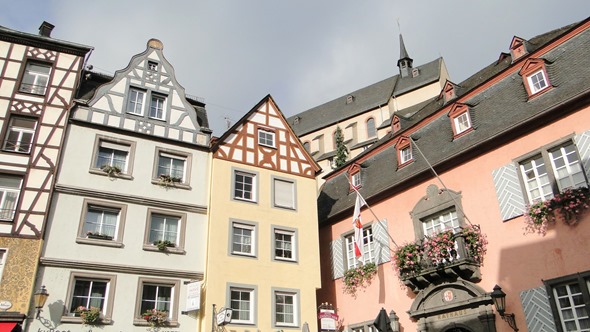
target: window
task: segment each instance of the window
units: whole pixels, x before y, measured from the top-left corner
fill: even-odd
[[[272,131],[263,129],[259,129],[258,132],[258,141],[260,145],[262,145],[270,147],[275,147],[275,133]]]
[[[158,63],[154,61],[149,61],[148,59],[148,70],[153,71],[157,71],[158,69]]]
[[[178,241],[180,218],[173,216],[168,216],[154,213],[151,216],[149,239],[149,243],[154,243],[167,241],[174,245],[179,242]]]
[[[78,307],[83,307],[87,308],[94,307],[100,308],[103,317],[103,321],[110,321],[112,313],[112,304],[114,297],[116,280],[116,276],[112,275],[99,275],[73,272],[70,276],[67,299],[68,299],[68,304],[66,316],[62,317],[62,322],[77,322],[82,323],[81,319],[75,312]]]
[[[256,256],[256,226],[252,224],[248,224],[239,222],[231,222],[231,227],[230,252],[235,255]]]
[[[230,286],[229,291],[229,299],[230,307],[232,310],[232,323],[241,324],[255,324],[255,289],[247,286]]]
[[[362,261],[367,262],[375,262],[374,249],[374,242],[373,231],[372,227],[368,226],[368,227],[363,228],[363,240],[364,244],[363,249],[363,254]],[[359,264],[354,252],[354,234],[351,234],[345,237],[346,252],[347,266],[347,270],[358,266]]]
[[[233,191],[233,195],[234,199],[249,201],[254,202],[257,200],[256,193],[256,186],[257,186],[255,174],[238,171],[234,171]]]
[[[299,295],[296,291],[286,290],[275,290],[274,293],[273,303],[274,315],[274,323],[276,327],[286,326],[290,327],[294,327],[299,325],[299,306],[298,295]]]
[[[400,163],[403,164],[404,164],[412,160],[413,158],[411,148],[409,145],[408,147],[402,148],[399,153],[400,157]]]
[[[165,114],[164,115],[165,104],[166,98],[163,96],[158,94],[152,93],[150,106],[149,117],[161,120],[164,120]]]
[[[18,199],[20,191],[22,184],[22,178],[14,176],[0,175],[0,220],[8,221],[12,221],[14,219],[15,213],[17,207]]]
[[[453,118],[454,127],[455,131],[455,135],[462,133],[471,128],[471,123],[470,119],[469,114],[468,112],[465,112]]]
[[[7,249],[5,248],[0,248],[0,285],[3,273],[4,266],[6,265],[7,255]]]
[[[186,158],[179,156],[161,152],[158,157],[158,169],[157,173],[159,177],[169,177],[172,182],[184,183]]]
[[[131,156],[135,146],[134,143],[128,142],[124,144],[112,141],[99,137],[97,142],[95,158],[93,168],[101,171],[109,175],[113,175],[130,174],[131,167],[130,166],[132,160]]]
[[[51,65],[46,63],[34,62],[32,61],[27,63],[22,79],[19,89],[20,92],[24,92],[39,95],[44,95],[48,86],[51,69]]]
[[[186,222],[186,215],[181,213],[176,213],[168,211],[152,209],[148,209],[148,218],[144,246],[144,250],[157,251],[159,250],[171,253],[184,253]]]
[[[529,84],[532,94],[534,94],[548,87],[547,78],[546,80],[545,74],[543,70],[538,70],[533,74],[527,77],[527,80]]]
[[[307,142],[303,143],[303,146],[305,150],[309,153],[311,152],[310,149],[310,142]]]
[[[145,96],[145,91],[140,90],[132,88],[129,91],[127,107],[127,112],[132,114],[139,115],[143,115],[143,108]]]
[[[352,186],[356,188],[362,187],[361,186],[362,184],[361,179],[361,172],[359,171],[351,176],[352,180],[351,178]]]
[[[10,123],[4,143],[3,150],[25,153],[30,153],[36,128],[37,122],[35,119],[15,116],[10,118]]]
[[[457,215],[456,210],[454,209],[440,213],[428,218],[423,221],[423,230],[424,234],[428,236],[437,234],[444,231],[448,230],[452,230],[455,232],[460,229],[460,224]]]
[[[279,207],[291,209],[296,209],[295,183],[291,181],[275,178],[273,180],[274,187],[273,188],[273,201],[275,207]]]
[[[126,206],[105,201],[92,200],[86,199],[84,202],[84,208],[82,212],[79,229],[78,237],[76,243],[100,245],[115,247],[122,247],[123,230],[125,222],[126,210]]]
[[[537,201],[551,199],[555,193],[563,191],[570,188],[575,188],[587,186],[587,182],[575,145],[571,141],[544,151],[520,162],[519,166],[530,204]]]
[[[279,229],[273,227],[274,239],[274,259],[282,261],[296,261],[296,230]]]
[[[138,299],[136,304],[134,325],[150,325],[142,318],[142,314],[149,310],[155,309],[160,311],[164,311],[168,313],[168,325],[173,326],[178,326],[178,304],[180,284],[178,280],[150,279],[146,278],[140,278],[138,289]]]
[[[376,132],[375,121],[373,118],[369,118],[367,121],[367,137],[369,138],[374,137],[378,134]]]
[[[587,300],[590,299],[590,271],[586,271],[578,274],[545,281],[546,288],[551,300],[551,306],[558,331],[590,331],[590,302]]]

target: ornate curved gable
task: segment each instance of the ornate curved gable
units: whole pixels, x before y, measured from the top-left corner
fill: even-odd
[[[135,132],[200,145],[209,146],[210,130],[201,126],[195,107],[204,113],[204,104],[195,106],[187,101],[184,89],[176,80],[173,67],[165,58],[163,54],[163,45],[159,40],[151,39],[148,43],[145,51],[132,57],[128,66],[121,70],[117,71],[111,81],[98,87],[94,95],[88,102],[86,107],[79,107],[74,111],[73,119]]]
[[[315,162],[309,155],[297,137],[291,129],[283,115],[271,97],[267,96],[253,109],[221,137],[214,148],[214,158],[240,163],[305,177],[313,178],[320,169]]]

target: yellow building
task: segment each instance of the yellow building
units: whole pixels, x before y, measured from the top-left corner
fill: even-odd
[[[213,316],[223,308],[232,308],[231,321],[226,329],[232,331],[300,331],[306,322],[312,331],[317,330],[316,315],[316,291],[320,286],[320,278],[316,195],[316,175],[321,169],[306,151],[270,95],[262,100],[213,145],[210,192],[208,254],[201,312],[202,331],[212,331],[216,329]]]

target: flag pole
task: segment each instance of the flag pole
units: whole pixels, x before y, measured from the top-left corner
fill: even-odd
[[[360,193],[356,188],[350,181],[351,180],[347,177],[346,177],[348,182],[353,189],[357,194],[365,205],[367,206],[368,210],[369,210],[380,225],[382,228],[383,226],[380,220],[366,201]],[[386,231],[386,232],[389,238],[395,246],[396,248],[400,248],[399,247],[387,230]],[[391,252],[391,248],[389,248],[390,250]]]

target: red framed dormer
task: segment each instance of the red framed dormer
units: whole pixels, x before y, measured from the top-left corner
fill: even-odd
[[[392,132],[395,133],[402,129],[401,128],[400,118],[396,115],[394,114],[392,118],[391,125]]]
[[[516,36],[514,36],[510,44],[510,53],[512,58],[512,62],[514,62],[521,58],[525,55],[528,54],[528,50],[526,48],[526,40]]]
[[[449,102],[457,96],[457,88],[458,86],[452,82],[448,80],[447,80],[441,92],[441,97],[444,98],[444,102],[445,104]]]
[[[451,125],[453,130],[454,139],[456,139],[472,131],[473,131],[473,124],[471,115],[470,110],[468,105],[461,103],[455,103],[451,108],[448,114],[451,121]]]
[[[410,138],[405,136],[401,136],[396,145],[397,154],[398,160],[398,168],[406,166],[414,161],[412,147]]]
[[[359,190],[358,189],[362,187],[361,166],[357,163],[353,163],[349,168],[347,172],[348,172],[350,187],[349,189],[351,193],[355,189]]]
[[[532,59],[527,59],[519,73],[522,77],[525,88],[529,97],[530,98],[538,95],[549,90],[552,86],[550,82],[546,67],[545,61],[543,59],[531,58]]]

